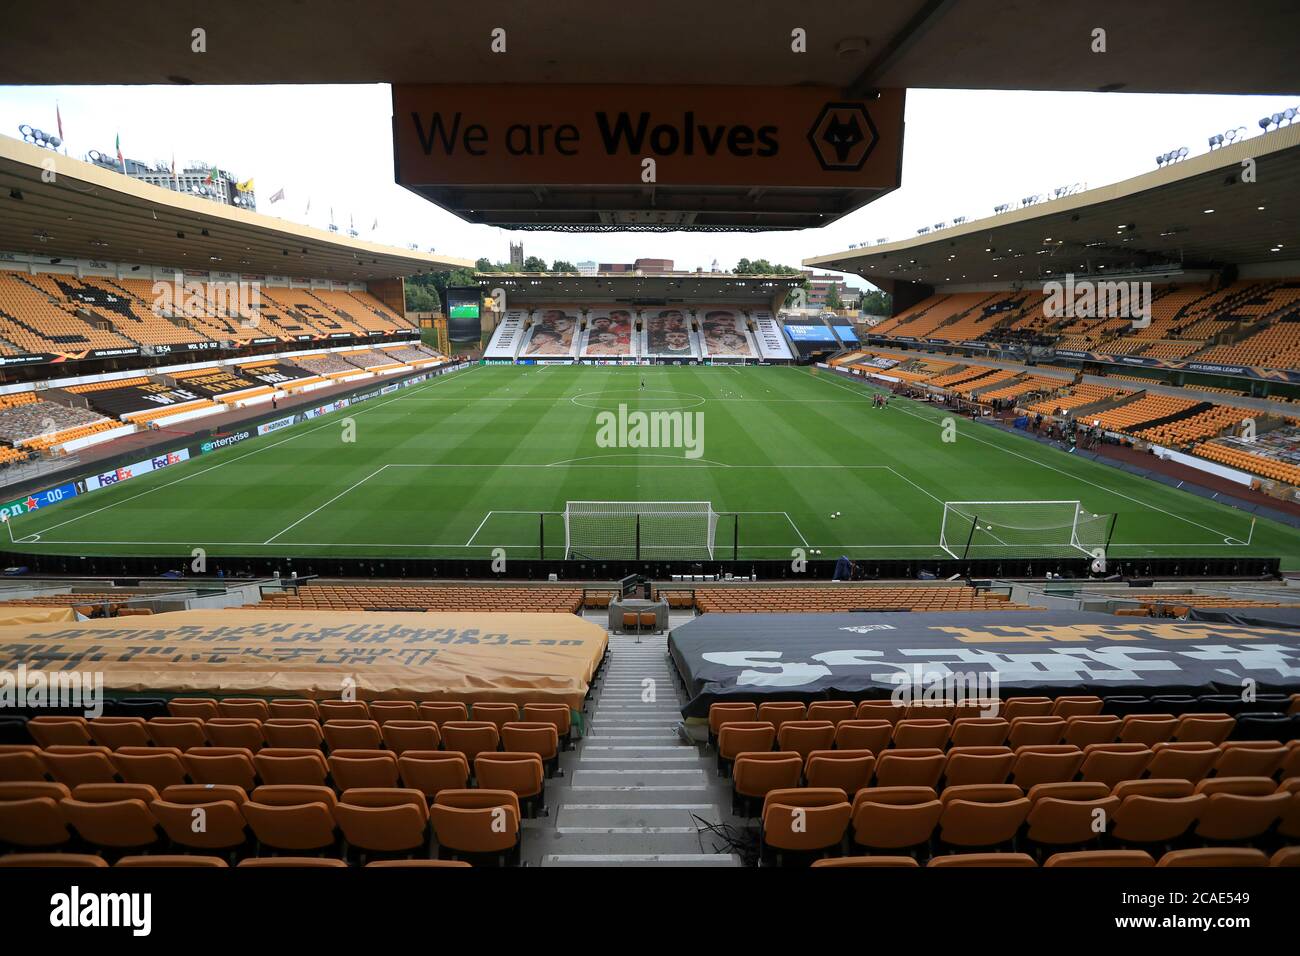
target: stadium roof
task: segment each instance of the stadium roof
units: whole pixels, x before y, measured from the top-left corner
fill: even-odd
[[[0,250],[58,258],[80,258],[245,273],[327,278],[345,281],[393,277],[463,267],[473,268],[473,261],[391,247],[328,232],[162,188],[16,140],[0,136]],[[53,160],[53,182],[46,166]]]
[[[936,287],[991,282],[1037,281],[1069,272],[1111,274],[1142,270],[1171,271],[1300,260],[1300,127],[1294,125],[1155,169],[1124,181],[901,240],[805,258],[803,265],[857,274],[889,291],[899,282],[918,282]],[[1254,182],[1243,181],[1243,160],[1254,159]]]
[[[382,17],[366,22],[355,0],[322,0],[277,6],[234,0],[196,10],[184,4],[62,4],[55,16],[42,4],[10,4],[4,13],[5,55],[0,61],[0,84],[525,83],[833,85],[857,95],[872,87],[1243,93],[1295,93],[1294,38],[1300,30],[1300,6],[1292,0],[1258,0],[1236,8],[1216,0],[1182,0],[1175,5],[1096,0],[1084,3],[1009,3],[1004,0],[882,0],[866,5],[825,0],[793,5],[783,0],[752,0],[744,4],[658,0],[641,15],[629,16],[625,5],[562,2],[542,4],[432,6],[420,0],[390,0],[382,5]],[[790,29],[807,30],[808,54],[791,53]],[[196,26],[206,30],[206,51],[192,52],[190,36]],[[506,28],[506,53],[491,52],[492,30]],[[1106,30],[1106,53],[1093,53],[1092,30]]]
[[[774,275],[739,275],[728,273],[702,273],[686,272],[647,274],[627,273],[601,273],[593,276],[574,273],[476,273],[476,278],[487,293],[496,288],[504,288],[508,298],[528,302],[545,300],[559,302],[617,300],[621,302],[656,304],[674,301],[729,303],[771,306],[778,296],[783,298],[790,289],[801,285],[805,277],[797,273]]]

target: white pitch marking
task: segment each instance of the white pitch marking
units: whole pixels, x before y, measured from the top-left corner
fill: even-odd
[[[1230,537],[1222,532],[1182,516],[1165,510],[1119,491],[1104,486],[1070,473],[1046,463],[984,439],[968,431],[962,431],[966,437],[1008,454],[1096,488],[1104,492],[1133,502],[1148,509],[1182,521],[1225,538]],[[824,382],[857,394],[855,390],[841,383],[818,376],[814,380]],[[904,405],[899,407],[904,413],[923,421],[932,421],[910,410]],[[1206,546],[1193,542],[1179,546],[1196,547]]]
[[[384,465],[347,488],[280,531],[262,543],[267,546],[276,538],[300,524],[329,505],[338,500],[367,481],[384,471],[388,466]]]
[[[51,526],[42,529],[41,534],[93,515],[146,495],[172,486],[181,482],[294,440],[303,436],[337,424],[337,420],[329,420],[317,427],[300,432],[268,445],[264,445],[240,455],[223,460],[208,468],[185,475],[175,480],[141,492]],[[450,373],[437,380],[418,387],[420,392],[474,370],[477,366],[458,373]],[[368,404],[357,411],[357,415],[408,397],[399,395],[393,398],[373,404]]]

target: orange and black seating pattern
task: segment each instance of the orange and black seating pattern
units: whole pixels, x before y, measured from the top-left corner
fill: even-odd
[[[1096,850],[1161,852],[1218,849],[1250,850],[1256,860],[1300,842],[1300,712],[1300,696],[1277,695],[1255,705],[1223,697],[1233,713],[1211,709],[1217,698],[1107,698],[1079,695],[962,702],[824,701],[715,702],[708,724],[720,772],[732,774],[734,813],[760,819],[761,859],[779,862],[825,857],[904,854],[913,860],[1000,851],[992,865],[1009,865],[1021,853],[1029,866],[1060,852]]]
[[[438,701],[371,701],[239,698],[172,698],[163,717],[36,716],[24,723],[30,742],[0,745],[0,852],[90,854],[109,860],[127,856],[217,856],[226,864],[267,865],[279,858],[317,857],[340,865],[391,860],[462,859],[476,863],[507,864],[519,862],[521,817],[545,810],[545,782],[558,766],[558,751],[569,737],[571,714],[565,705]],[[201,833],[190,825],[200,807],[206,822]]]
[[[225,300],[201,283],[169,307],[156,307],[157,297],[152,280],[75,277],[62,274],[1,272],[0,277],[0,353],[80,351],[136,345],[169,345],[229,339],[244,343],[257,334],[295,343],[302,333],[321,339],[332,333],[345,332],[360,337],[372,332],[387,333],[413,328],[410,320],[400,317],[367,291],[311,290],[261,285],[258,306]]]
[[[115,592],[74,592],[9,599],[0,602],[0,607],[22,606],[71,607],[86,617],[109,617],[153,614],[152,609],[143,605],[143,600],[134,604],[128,603],[132,599],[147,599],[153,596],[163,596],[164,592],[151,593],[144,592],[119,591]]]
[[[582,590],[575,588],[463,586],[415,587],[393,586],[312,585],[299,589],[297,594],[267,594],[256,608],[264,609],[352,610],[397,609],[443,611],[578,613],[582,602]]]
[[[847,612],[859,609],[906,609],[912,611],[1026,610],[1027,606],[1011,602],[1006,594],[983,591],[968,587],[863,587],[855,586],[833,587],[736,587],[698,587],[694,589],[696,605],[700,612],[727,613],[808,613]],[[669,597],[678,592],[665,587],[660,593]]]
[[[1259,608],[1289,606],[1298,606],[1294,604],[1283,605],[1279,602],[1259,600],[1232,596],[1186,593],[1182,594],[1163,594],[1136,598],[1138,607],[1119,607],[1115,614],[1123,616],[1184,618],[1192,608]]]

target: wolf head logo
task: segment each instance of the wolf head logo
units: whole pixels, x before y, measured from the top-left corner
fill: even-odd
[[[851,149],[863,140],[864,135],[856,115],[851,115],[847,120],[837,115],[831,118],[826,125],[822,134],[823,141],[835,150],[837,161],[841,163],[846,162]]]
[[[809,129],[807,139],[822,168],[827,171],[852,172],[860,170],[877,143],[878,133],[870,114],[861,102],[833,102],[824,105]]]

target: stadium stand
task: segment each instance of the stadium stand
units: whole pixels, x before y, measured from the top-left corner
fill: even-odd
[[[170,323],[189,327],[203,340],[246,344],[256,337],[269,336],[288,341],[294,340],[292,335],[265,316],[242,307],[238,300],[216,301],[215,291],[202,283],[191,286],[179,285],[181,295],[172,294],[170,302],[159,303],[157,314]],[[154,288],[155,284],[147,279],[123,279],[110,283],[130,297],[132,313],[142,317],[155,315],[154,303],[159,297]]]
[[[912,611],[1027,610],[1027,606],[1010,602],[1007,595],[978,590],[968,587],[738,587],[698,587],[693,591],[696,608],[703,613],[826,613],[868,609],[904,609]],[[667,587],[660,589],[660,595],[684,597],[691,592]]]
[[[379,349],[380,353],[398,362],[414,366],[419,366],[446,361],[445,357],[433,350],[420,344],[413,345],[389,346]]]
[[[195,390],[146,377],[135,377],[68,387],[67,392],[84,397],[93,408],[123,421],[139,423],[205,409],[215,411],[221,408]]]
[[[267,336],[294,343],[302,334],[321,339],[335,333],[362,336],[410,330],[413,326],[365,291],[311,290],[259,286],[256,304],[224,299],[205,283],[175,285],[178,291],[162,297],[149,279],[116,279],[48,273],[0,272],[0,354],[82,352],[94,349],[170,346],[216,342],[246,344],[255,338]]]
[[[958,702],[937,700],[906,706],[887,700],[713,704],[708,717],[720,773],[730,778],[734,814],[757,821],[758,857],[770,865],[900,866],[1091,865],[1295,865],[1300,837],[1300,714],[1286,726],[1287,739],[1240,738],[1250,714],[1216,712],[1213,698],[1189,699],[1197,711],[1116,713],[1135,699],[1070,695]],[[280,864],[372,865],[378,861],[460,860],[478,865],[515,865],[529,836],[521,821],[544,810],[559,753],[560,727],[535,706],[443,702],[231,698],[173,698],[162,716],[35,716],[23,722],[24,742],[0,744],[0,865],[17,866]],[[198,807],[208,819],[201,831],[189,826]],[[503,809],[507,826],[492,825]]]
[[[575,313],[557,309],[549,309],[534,318],[529,328],[527,338],[522,346],[520,354],[532,356],[561,355],[571,355],[574,351],[578,319]]]
[[[462,610],[568,613],[578,612],[582,597],[581,589],[557,588],[444,586],[432,587],[311,585],[298,589],[298,594],[270,594],[256,607],[353,610],[404,609],[450,611]]]
[[[588,309],[585,327],[582,333],[581,354],[585,356],[630,356],[635,352],[632,313],[628,310]]]
[[[1259,476],[1293,485],[1300,486],[1300,466],[1291,463],[1278,454],[1269,454],[1252,443],[1245,443],[1232,439],[1223,439],[1200,444],[1195,447],[1195,453],[1210,460]]]
[[[294,290],[301,296],[309,296],[334,313],[340,320],[351,323],[358,328],[367,332],[389,333],[412,327],[368,293],[319,289],[313,289],[310,293]]]
[[[62,305],[73,310],[84,309],[96,320],[111,326],[122,335],[143,345],[167,345],[206,341],[205,336],[174,321],[131,297],[111,280],[90,277],[81,279],[60,275],[41,274],[31,276],[31,280]]]
[[[1066,418],[1079,417],[1090,426],[1095,423],[1107,431],[1140,438],[1151,443],[1193,453],[1268,479],[1295,485],[1300,476],[1300,440],[1295,439],[1294,420],[1261,414],[1236,405],[1216,403],[1200,396],[1199,391],[1241,396],[1239,390],[1217,387],[1198,387],[1183,397],[1094,383],[1079,382],[971,363],[945,363],[940,359],[888,352],[858,351],[834,359],[832,364],[869,373],[886,373],[892,379],[924,386],[988,406],[1008,401],[1030,414]],[[1248,442],[1237,441],[1230,434],[1248,417],[1267,423],[1269,434]],[[1148,384],[1153,379],[1115,373],[1106,378]]]
[[[301,388],[306,385],[326,381],[323,377],[314,374],[289,362],[276,360],[268,360],[240,364],[237,368],[239,375],[265,385],[290,391]]]
[[[341,357],[339,353],[321,353],[313,355],[294,356],[293,362],[300,367],[322,377],[333,378],[352,376],[362,374],[363,369]]]
[[[125,348],[137,344],[108,328],[106,323],[96,324],[81,318],[62,305],[34,280],[41,278],[0,271],[0,338],[5,344],[5,354],[38,353]]]
[[[339,353],[341,358],[359,368],[371,371],[390,369],[402,364],[399,360],[384,351],[377,351],[366,349]]]
[[[102,415],[90,410],[38,399],[34,393],[24,393],[31,398],[16,399],[7,407],[0,407],[0,439],[14,445],[24,445],[34,449],[45,448],[111,428],[116,427],[117,423],[105,419]]]
[[[1043,312],[1049,300],[1041,293],[936,293],[872,329],[872,334],[902,340],[1015,342],[1114,355],[1137,355],[1158,359],[1291,369],[1300,362],[1300,279],[1270,281],[1236,281],[1220,287],[1201,284],[1166,285],[1153,287],[1151,302],[1152,322],[1136,329],[1128,318],[1111,317],[1081,318],[1050,316]]]
[[[702,309],[697,312],[701,343],[704,354],[715,356],[758,357],[752,341],[743,313],[736,309]]]
[[[229,403],[275,392],[275,388],[245,377],[233,366],[211,368],[177,372],[172,376],[180,386],[207,398],[224,403]]]
[[[262,293],[265,306],[281,324],[285,324],[280,317],[287,317],[290,326],[297,323],[319,335],[342,333],[364,336],[370,331],[391,331],[396,329],[396,322],[385,327],[375,312],[367,310],[366,318],[371,327],[367,328],[352,317],[351,313],[327,304],[317,293],[311,290],[278,287],[272,288],[264,287]],[[360,314],[359,302],[352,301],[349,296],[349,304]],[[348,293],[333,293],[332,295],[348,296]]]
[[[875,335],[921,339],[934,337],[950,340],[950,336],[938,334],[942,326],[961,319],[973,311],[987,305],[991,305],[999,298],[997,293],[972,293],[938,294],[928,298],[875,327],[872,331]]]

